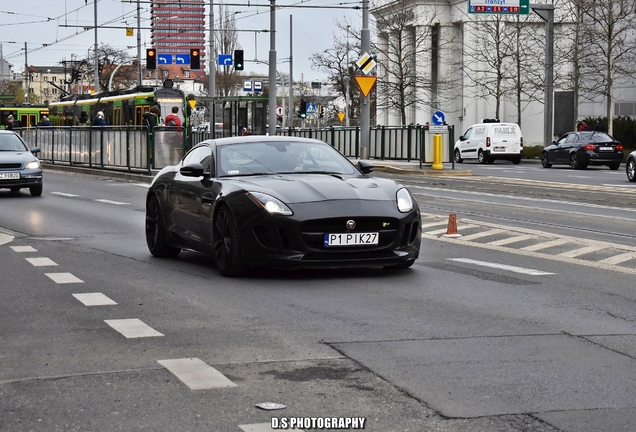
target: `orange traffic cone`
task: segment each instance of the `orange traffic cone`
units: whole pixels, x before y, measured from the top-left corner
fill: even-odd
[[[456,214],[449,214],[449,218],[447,228],[447,233],[443,236],[448,237],[461,237],[461,236],[457,231],[457,223]]]

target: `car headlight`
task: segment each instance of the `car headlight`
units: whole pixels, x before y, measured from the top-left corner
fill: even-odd
[[[270,195],[258,192],[247,192],[246,195],[258,206],[266,211],[271,214],[275,214],[289,216],[294,214],[283,202],[276,198]]]
[[[403,213],[409,212],[409,211],[413,210],[413,201],[410,194],[406,188],[401,188],[403,189],[398,190],[396,195],[397,203],[398,210]]]
[[[25,169],[35,169],[40,168],[41,165],[39,160],[37,160],[29,162],[25,165]]]

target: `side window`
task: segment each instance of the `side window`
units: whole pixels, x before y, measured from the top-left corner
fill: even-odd
[[[200,163],[202,166],[205,172],[210,172],[212,164],[211,162],[212,158],[211,151],[210,147],[206,145],[202,145],[191,150],[184,158],[182,164],[184,166],[195,163]]]
[[[470,128],[463,134],[465,135],[463,135],[465,139],[471,138],[470,137],[473,129],[471,128]]]
[[[560,145],[564,144],[569,136],[570,135],[567,135],[563,137],[558,140],[557,144]]]
[[[566,141],[564,142],[569,143],[573,143],[577,141],[577,137],[578,138],[576,134],[569,134]]]

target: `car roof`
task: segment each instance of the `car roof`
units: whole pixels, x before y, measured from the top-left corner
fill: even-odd
[[[218,146],[230,145],[235,144],[255,142],[294,142],[298,143],[300,142],[318,144],[329,145],[323,141],[317,139],[300,137],[287,136],[277,135],[273,136],[265,135],[249,135],[247,136],[228,137],[208,140],[201,142],[214,143]]]

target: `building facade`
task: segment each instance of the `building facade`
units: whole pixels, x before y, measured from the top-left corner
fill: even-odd
[[[191,49],[198,49],[203,53],[205,49],[205,9],[204,0],[157,0],[152,3],[151,10],[151,44],[157,51],[160,65],[162,53],[172,55],[173,64],[177,62],[176,55],[189,55]],[[201,60],[201,67],[204,68],[205,63],[203,54]]]

